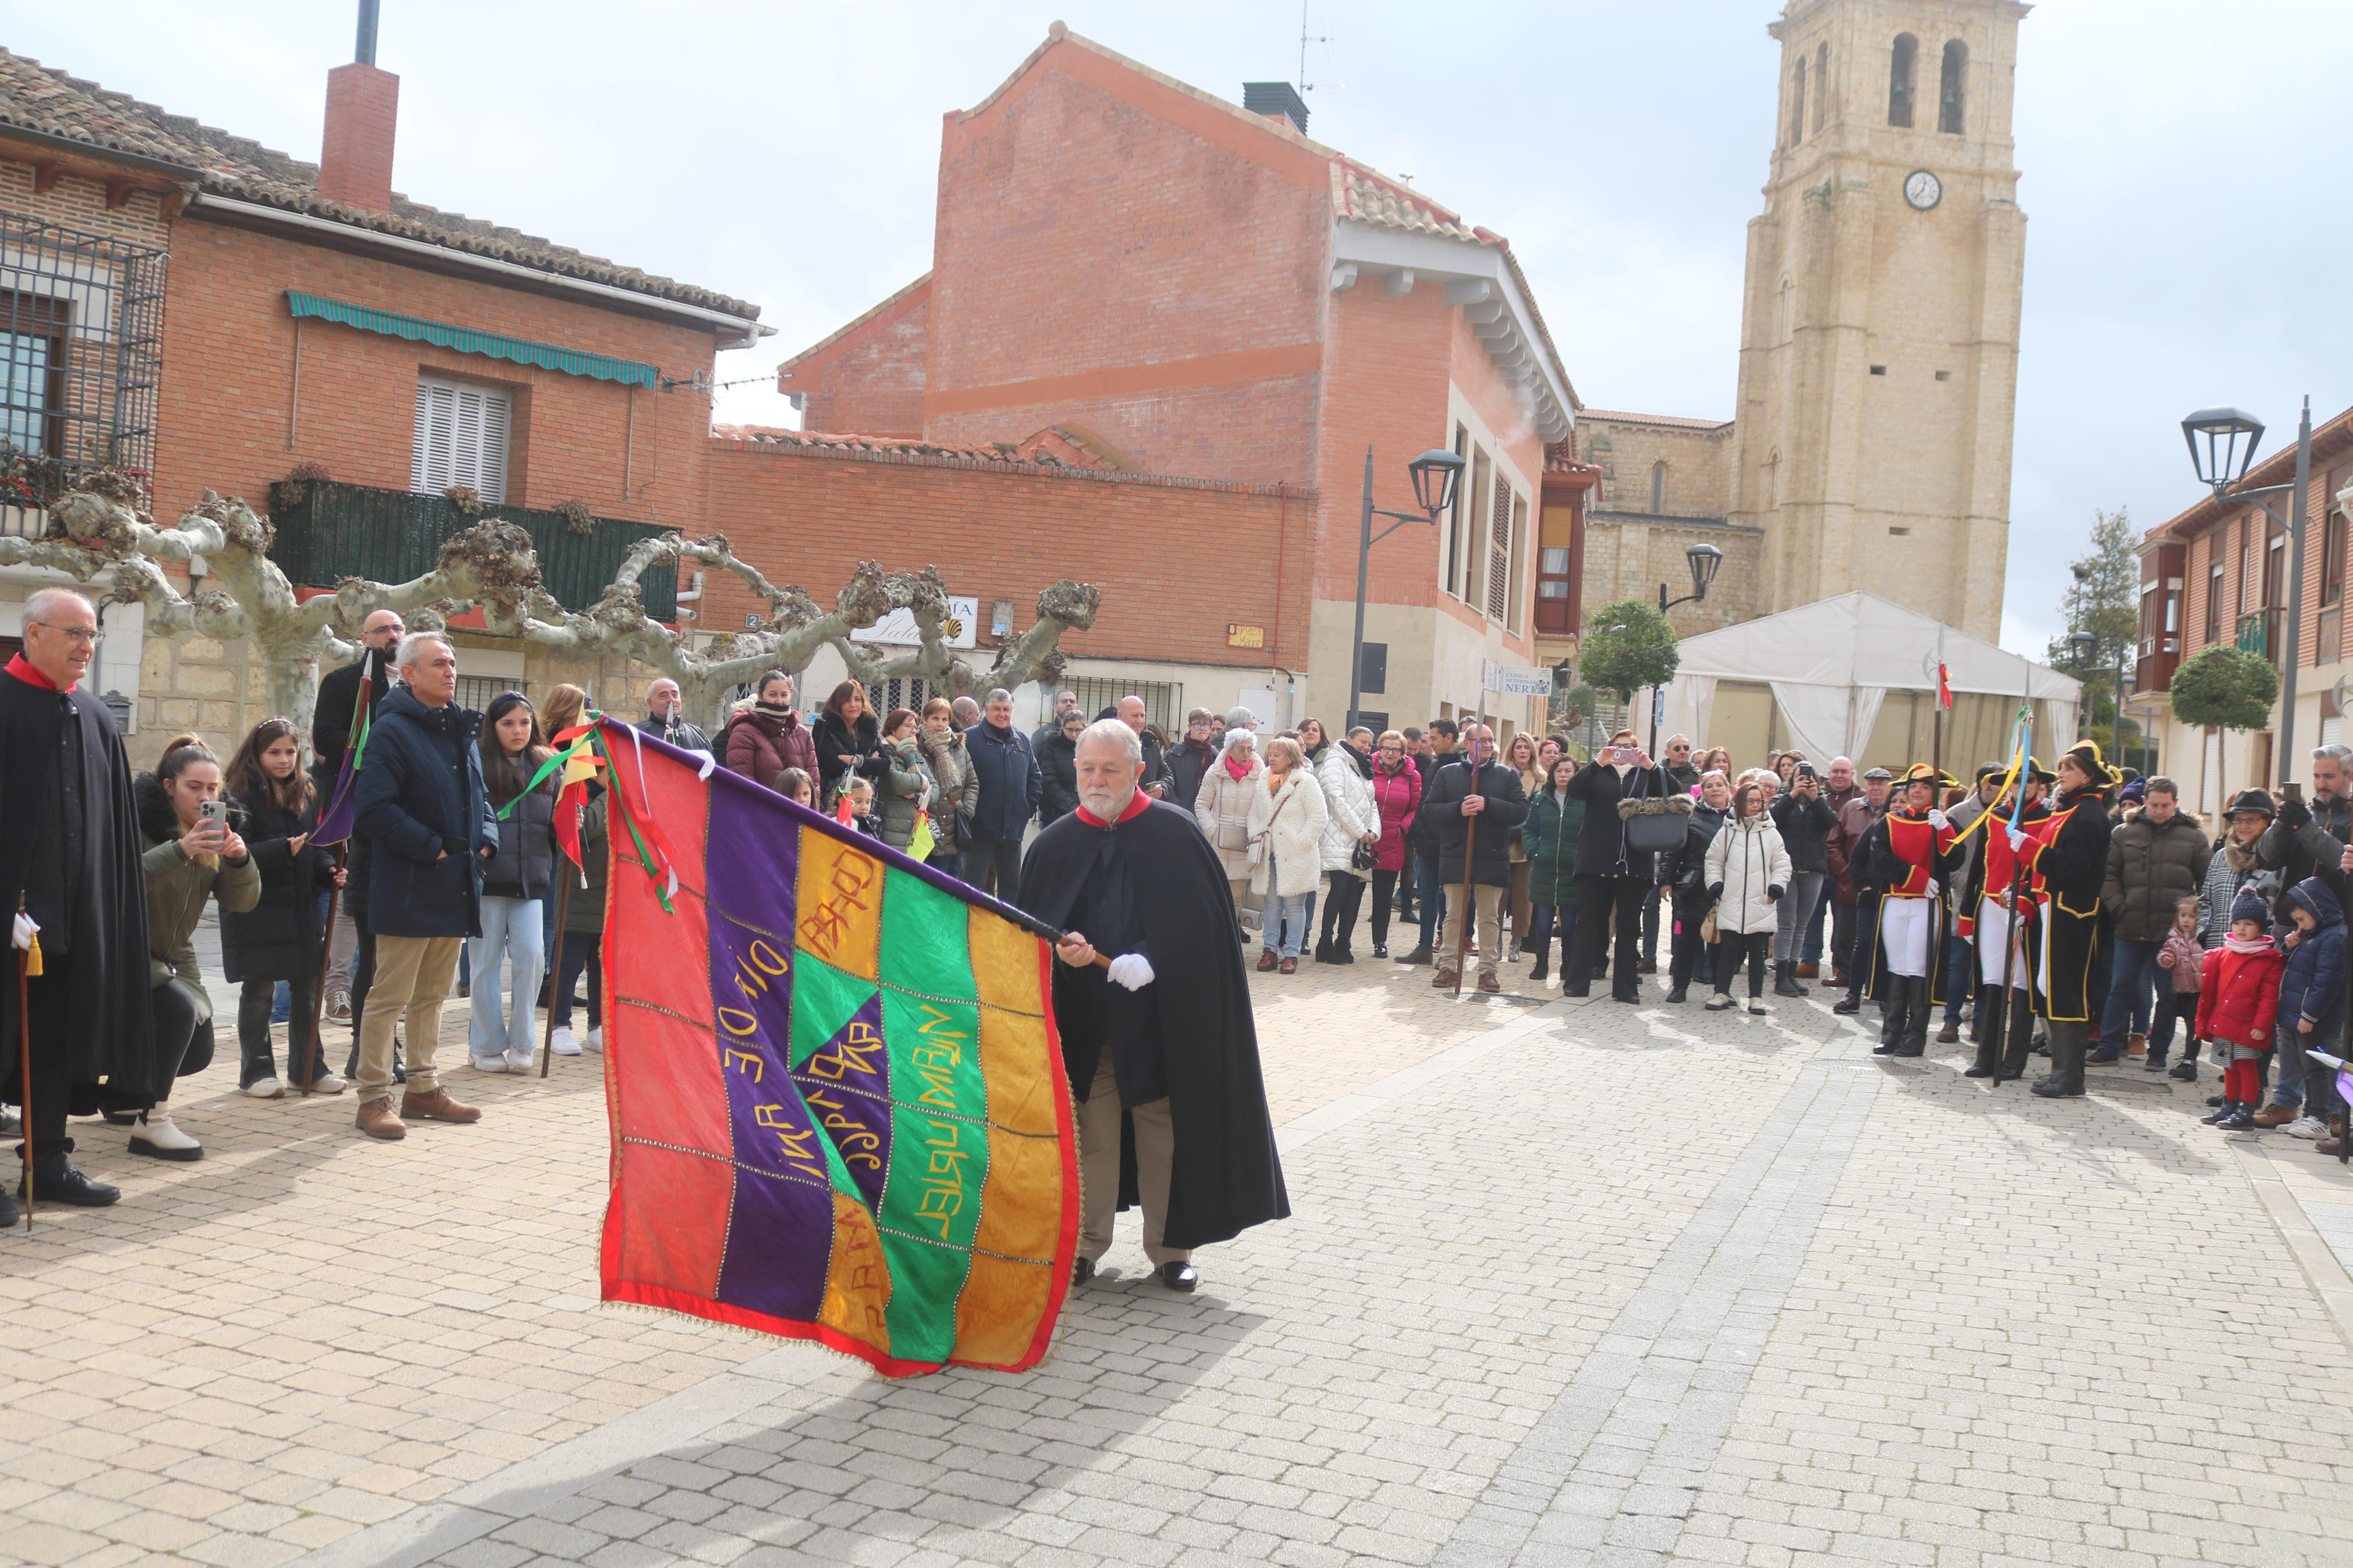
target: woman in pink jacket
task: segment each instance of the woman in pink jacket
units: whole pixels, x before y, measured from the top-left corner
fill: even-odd
[[[1380,818],[1380,836],[1372,879],[1374,900],[1372,922],[1375,958],[1388,958],[1386,940],[1396,886],[1408,852],[1406,838],[1421,799],[1423,782],[1412,759],[1406,754],[1402,733],[1392,730],[1381,734],[1372,765],[1372,786]]]

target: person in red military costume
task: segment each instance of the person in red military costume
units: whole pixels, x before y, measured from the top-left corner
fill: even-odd
[[[2023,795],[2018,823],[2026,833],[2035,832],[2050,816],[2045,793],[2057,777],[2029,756],[2020,776],[1981,817],[1985,852],[1975,857],[1970,884],[1963,889],[1957,930],[1964,939],[1974,941],[1978,967],[1978,1056],[1964,1076],[2008,1080],[2021,1078],[2031,1042],[2041,931],[2036,916],[2040,879],[2023,872],[2007,835],[2013,807]],[[2010,908],[2013,887],[2017,892],[2020,918],[2013,923]],[[2006,981],[2009,1005],[2003,1005]]]
[[[1930,1015],[1944,994],[1946,904],[1944,890],[1960,858],[1956,852],[1956,834],[1938,805],[1942,791],[1956,783],[1927,764],[1915,764],[1903,775],[1892,808],[1872,829],[1862,845],[1865,879],[1882,888],[1876,932],[1870,945],[1867,994],[1883,1008],[1881,1041],[1873,1055],[1916,1058],[1924,1055]]]
[[[2006,835],[2010,846],[2042,884],[2042,915],[2047,928],[2043,946],[2040,1013],[2047,1020],[2052,1065],[2052,1074],[2032,1086],[2034,1094],[2048,1098],[2082,1096],[2084,1091],[2084,1068],[2091,1015],[2091,977],[2094,966],[2107,960],[2098,934],[2100,900],[2112,828],[2105,796],[2120,777],[2105,763],[2094,742],[2081,741],[2057,763],[2059,795],[2049,818],[2030,833],[2015,827]]]

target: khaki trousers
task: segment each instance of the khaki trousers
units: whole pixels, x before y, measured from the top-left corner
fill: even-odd
[[[1105,1043],[1088,1098],[1076,1106],[1083,1190],[1080,1256],[1099,1262],[1112,1245],[1120,1185],[1122,1108],[1111,1047]],[[1134,1130],[1145,1255],[1154,1267],[1190,1258],[1190,1251],[1161,1245],[1170,1186],[1174,1143],[1169,1101],[1166,1097],[1128,1110]]]
[[[406,1014],[406,1089],[422,1094],[438,1086],[435,1068],[440,1011],[454,977],[462,939],[382,936],[376,936],[375,973],[367,996],[358,1045],[357,1097],[361,1103],[390,1094],[396,1024]]]
[[[1478,963],[1481,973],[1494,973],[1504,948],[1501,929],[1501,913],[1505,888],[1483,884],[1472,884],[1476,927],[1449,927],[1466,931],[1478,949]],[[1463,884],[1451,884],[1446,888],[1446,901],[1451,920],[1464,919]],[[1452,970],[1455,954],[1451,941],[1441,942],[1436,960],[1440,970]]]

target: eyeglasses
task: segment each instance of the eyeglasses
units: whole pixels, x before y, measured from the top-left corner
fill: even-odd
[[[26,624],[59,632],[74,644],[87,646],[94,644],[100,633],[95,627],[60,626],[53,623],[31,622]]]

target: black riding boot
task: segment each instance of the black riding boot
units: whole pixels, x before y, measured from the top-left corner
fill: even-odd
[[[2005,1037],[1998,1082],[2022,1079],[2031,1052],[2033,1022],[2031,994],[2021,989],[2013,989],[2002,1027]]]
[[[1905,1033],[1908,1013],[1908,996],[1907,983],[1904,977],[1889,974],[1883,984],[1884,994],[1878,999],[1883,1008],[1883,1021],[1879,1042],[1873,1054],[1876,1056],[1892,1056],[1900,1054]]]
[[[2076,1097],[2084,1095],[2084,1068],[2087,1047],[2088,1023],[2054,1020],[2049,1025],[2052,1070],[2049,1077],[2031,1087],[2034,1093],[2046,1098]]]
[[[1978,991],[1971,1035],[1976,1047],[1975,1061],[1964,1073],[1965,1077],[1982,1079],[1994,1077],[2000,1062],[2004,1035],[2002,1010],[1999,1005],[2000,992],[1998,987],[1981,984]]]
[[[1930,995],[1931,985],[1928,978],[1906,976],[1897,982],[1903,989],[1905,1020],[1904,1034],[1892,1055],[1907,1058],[1919,1058],[1925,1055],[1927,1030],[1933,1010]]]

